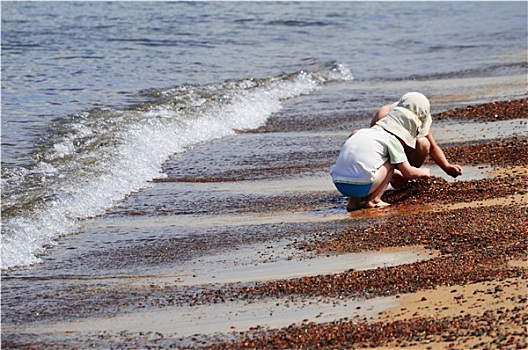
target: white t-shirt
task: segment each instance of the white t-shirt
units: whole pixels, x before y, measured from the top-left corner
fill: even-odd
[[[397,137],[387,132],[382,128],[374,125],[371,129],[361,129],[354,135],[348,139],[342,147],[338,158],[330,173],[334,183],[366,184],[374,182],[377,170],[388,160],[393,164],[399,164],[407,161],[407,157],[401,144]]]

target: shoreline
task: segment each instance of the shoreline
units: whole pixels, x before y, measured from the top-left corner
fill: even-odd
[[[525,132],[502,140],[485,140],[477,144],[456,144],[444,150],[448,158],[463,165],[490,167],[484,178],[448,182],[438,177],[415,183],[404,191],[388,191],[383,198],[394,205],[386,210],[363,210],[349,214],[344,213],[345,201],[326,185],[317,193],[306,190],[324,178],[307,181],[311,185],[286,194],[277,191],[242,204],[221,201],[210,212],[221,217],[215,238],[199,235],[204,228],[213,226],[214,216],[190,237],[167,237],[161,231],[124,250],[103,249],[100,256],[85,257],[92,267],[123,263],[124,270],[143,265],[145,278],[124,275],[118,267],[104,275],[86,275],[87,270],[79,267],[80,274],[56,275],[50,270],[50,280],[41,279],[42,286],[52,288],[40,292],[37,300],[18,307],[17,287],[26,288],[39,277],[18,269],[3,275],[3,285],[8,287],[3,313],[10,322],[2,328],[2,348],[47,348],[82,347],[95,342],[103,347],[139,346],[228,349],[276,347],[297,348],[304,346],[335,348],[367,346],[381,348],[401,347],[438,349],[452,347],[524,348],[527,338],[526,285],[528,278],[527,260],[528,208],[528,140],[524,121]],[[178,317],[178,309],[188,312],[238,301],[251,304],[266,302],[271,313],[285,312],[288,322],[298,316],[288,315],[294,303],[312,311],[291,324],[273,328],[264,324],[254,324],[250,318],[229,328],[230,332],[198,336],[182,335],[167,328],[126,331],[91,331],[90,326],[82,327],[82,320],[121,320],[126,330],[126,315],[141,317],[141,313],[167,313],[171,317]],[[208,265],[243,269],[249,276],[264,264],[281,270],[290,262],[317,262],[317,258],[395,249],[412,249],[424,246],[426,259],[386,266],[338,271],[308,270],[300,276],[273,278],[261,281],[228,279],[211,284],[207,281],[182,287],[183,276],[174,273],[178,264],[205,264],[203,260],[213,252],[225,254]],[[500,101],[479,108],[506,119],[526,115],[527,99],[522,99],[520,104]],[[161,229],[171,226],[171,215],[178,215],[179,207],[156,213],[138,212],[133,216],[144,221],[147,228],[155,224]],[[223,176],[218,192],[236,189],[245,195],[249,193],[241,182],[225,182],[225,178],[240,179],[242,172]],[[349,317],[337,314],[332,318],[332,303],[343,305],[345,299],[353,306]],[[392,302],[377,310],[368,303],[376,298],[391,298]],[[94,219],[89,228],[97,232],[97,222],[103,228],[112,226],[111,219]],[[234,220],[246,211],[248,221],[235,227]],[[290,212],[291,221],[272,215]],[[180,250],[180,261],[169,252],[176,247]],[[124,232],[139,226],[131,219]],[[229,264],[229,259],[242,256],[248,259]],[[268,217],[259,222],[252,220],[259,213]],[[318,302],[324,312],[316,320]],[[159,182],[170,187],[180,182]],[[219,316],[234,307],[219,311],[214,315]],[[124,214],[117,209],[109,217]],[[452,119],[456,110],[445,112]],[[293,169],[302,174],[305,168]]]

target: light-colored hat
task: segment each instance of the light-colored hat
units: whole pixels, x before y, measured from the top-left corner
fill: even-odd
[[[416,144],[416,138],[425,136],[429,133],[429,129],[432,122],[430,114],[430,105],[429,101],[423,94],[415,92],[411,92],[404,94],[387,115],[375,124],[398,137],[408,146],[414,149]]]
[[[430,114],[430,103],[426,96],[418,92],[408,92],[401,97],[396,105],[407,109],[413,112],[421,120],[421,125],[419,133],[417,137],[424,137],[428,135],[430,130],[430,127],[432,123],[432,118]]]
[[[415,148],[416,140],[421,124],[420,120],[406,109],[398,106],[392,109],[387,115],[375,124],[401,139],[406,145],[412,148]]]

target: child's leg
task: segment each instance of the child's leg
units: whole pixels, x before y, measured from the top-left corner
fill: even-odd
[[[349,197],[347,207],[347,212],[351,212],[361,208],[361,198],[353,197]]]
[[[362,199],[367,196],[372,186],[371,184],[354,184],[338,183],[334,183],[338,191],[345,196],[348,197],[347,211],[350,212],[362,208]]]
[[[395,168],[393,176],[390,182],[393,188],[397,190],[398,190],[406,186],[409,181],[410,180],[405,179],[402,174],[400,170],[396,169]]]
[[[416,145],[415,150],[405,146],[405,152],[407,156],[409,163],[413,166],[419,168],[422,166],[429,154],[431,146],[430,141],[425,137],[418,137],[416,140]],[[404,187],[410,181],[404,178],[404,177],[398,169],[395,169],[394,175],[391,181],[391,183],[394,189],[400,189]]]
[[[416,140],[416,145],[414,149],[408,148],[410,147],[405,147],[405,152],[407,156],[409,163],[413,166],[419,168],[423,165],[428,156],[430,151],[431,145],[430,141],[425,137],[418,137]]]
[[[391,180],[395,170],[395,166],[391,164],[388,160],[379,168],[376,175],[376,179],[367,197],[366,207],[375,208],[389,206],[390,204],[382,201],[381,197],[387,188]]]

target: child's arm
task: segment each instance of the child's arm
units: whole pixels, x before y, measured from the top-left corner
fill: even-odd
[[[377,121],[378,121],[385,117],[390,111],[394,106],[394,104],[389,104],[381,107],[374,116],[371,121],[370,126],[371,127],[375,125]]]
[[[453,177],[456,177],[463,174],[462,168],[458,165],[450,164],[445,155],[443,151],[437,144],[431,132],[426,137],[430,144],[430,149],[429,154],[432,159],[449,175]]]
[[[417,168],[410,165],[408,161],[406,161],[395,165],[397,166],[397,167],[401,172],[405,179],[409,180],[418,178],[423,177],[430,177],[431,175],[431,170],[427,168]]]

